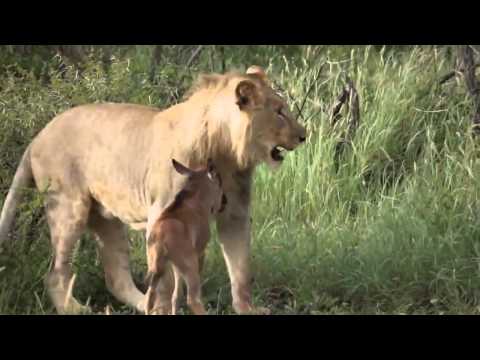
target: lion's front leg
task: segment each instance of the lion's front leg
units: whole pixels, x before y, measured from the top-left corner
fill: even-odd
[[[252,303],[251,298],[250,248],[251,238],[250,221],[249,216],[243,216],[237,217],[235,214],[219,217],[217,224],[218,228],[219,240],[221,244],[231,283],[231,289],[233,301],[233,308],[237,314],[269,314],[269,310],[264,308],[255,308]]]

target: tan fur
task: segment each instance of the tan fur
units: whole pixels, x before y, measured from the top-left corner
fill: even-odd
[[[19,201],[17,185],[26,184],[33,178],[38,189],[48,190],[46,208],[55,258],[55,264],[47,280],[49,290],[58,312],[64,312],[64,303],[72,273],[69,261],[74,245],[87,228],[94,231],[101,245],[108,288],[121,300],[141,310],[145,308],[145,296],[136,289],[131,278],[128,262],[128,243],[122,223],[138,230],[146,230],[182,184],[182,178],[172,170],[170,161],[172,157],[192,168],[204,164],[207,158],[213,158],[222,176],[229,204],[225,212],[217,217],[219,236],[232,285],[233,306],[238,313],[257,311],[251,304],[249,263],[250,235],[250,204],[251,182],[255,166],[264,161],[274,169],[280,165],[270,156],[273,146],[280,145],[292,151],[305,137],[305,131],[290,114],[285,103],[268,85],[263,74],[254,69],[247,74],[231,73],[224,75],[217,74],[201,77],[185,101],[165,110],[130,104],[95,104],[76,107],[57,116],[34,139],[25,155],[5,203],[0,222],[0,234],[4,237],[9,231],[13,211]],[[283,107],[281,118],[276,111]]]

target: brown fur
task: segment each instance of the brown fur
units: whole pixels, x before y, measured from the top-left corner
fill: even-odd
[[[148,275],[149,287],[147,294],[146,313],[171,314],[176,314],[178,297],[174,296],[174,290],[181,286],[180,279],[186,281],[188,292],[187,303],[194,314],[200,315],[207,314],[201,300],[200,268],[203,261],[205,249],[210,236],[209,225],[210,216],[220,212],[224,206],[221,179],[212,165],[209,169],[193,170],[188,170],[186,183],[170,205],[166,207],[154,224],[147,242]],[[166,269],[170,262],[175,274],[175,283],[172,282],[172,273]],[[164,281],[158,281],[162,276]]]
[[[14,211],[20,200],[19,187],[34,184],[41,190],[47,189],[46,211],[55,258],[55,263],[47,281],[50,296],[59,312],[77,311],[82,308],[74,298],[66,305],[68,285],[73,275],[69,260],[75,244],[88,227],[97,235],[108,288],[120,300],[142,311],[145,307],[145,297],[134,285],[129,268],[128,244],[123,223],[137,230],[146,230],[148,236],[154,221],[182,186],[184,179],[171,169],[170,159],[174,157],[191,168],[205,163],[208,158],[213,158],[223,178],[223,187],[230,202],[225,211],[217,216],[219,237],[232,285],[233,306],[238,313],[256,312],[251,303],[249,262],[250,254],[250,187],[255,166],[264,161],[274,169],[282,163],[271,158],[272,150],[278,144],[291,151],[305,140],[305,131],[290,114],[285,103],[267,83],[265,75],[258,68],[250,70],[248,74],[232,73],[224,75],[216,74],[200,78],[185,101],[165,110],[130,104],[94,104],[75,107],[57,116],[32,141],[21,162],[4,205],[0,222],[0,242],[5,239],[12,224]]]

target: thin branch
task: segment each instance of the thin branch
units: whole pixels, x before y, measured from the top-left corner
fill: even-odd
[[[297,117],[297,121],[299,117],[302,117],[302,120],[306,121],[311,118],[313,117],[311,116],[307,119],[303,116],[302,111],[298,105],[297,103],[297,99],[292,95],[288,89],[285,89],[280,86],[276,83],[275,84],[275,89],[282,94],[285,94],[286,97],[292,100],[294,106],[298,114]],[[319,113],[317,112],[315,115],[316,115]]]
[[[439,84],[442,85],[453,78],[454,77],[460,75],[463,70],[464,69],[460,69],[449,72],[445,75],[439,80]],[[480,67],[480,63],[478,63],[474,65],[475,70],[476,69]]]
[[[451,71],[445,75],[439,80],[439,84],[442,85],[451,79],[455,76],[457,75],[457,71]]]
[[[190,66],[193,62],[199,55],[202,50],[203,50],[204,46],[205,45],[199,45],[193,52],[191,56],[187,62],[186,64],[186,68],[190,67]]]
[[[299,116],[301,116],[303,120],[303,110],[307,99],[313,89],[314,85],[316,84],[317,80],[321,73],[325,65],[325,63],[323,63],[319,68],[307,91],[302,103],[301,107],[298,109],[298,105],[297,107],[298,111],[299,111]]]
[[[345,86],[341,94],[337,98],[336,102],[332,108],[331,117],[331,124],[334,129],[340,117],[340,111],[345,104],[350,118],[346,129],[341,136],[335,148],[334,159],[335,167],[338,172],[339,165],[339,159],[346,145],[350,144],[360,123],[360,114],[359,97],[352,80],[347,77]]]
[[[351,119],[348,126],[348,140],[352,139],[359,125],[360,121],[360,115],[359,98],[358,93],[355,88],[352,80],[348,79],[347,82],[347,90],[349,94],[349,106],[351,115]]]
[[[332,108],[330,119],[330,120],[332,127],[336,127],[335,126],[337,122],[340,118],[341,117],[339,113],[342,107],[345,103],[347,99],[348,95],[348,91],[346,87],[344,87],[342,91],[337,98],[336,102]]]
[[[178,84],[176,88],[174,93],[171,93],[171,98],[175,104],[178,103],[178,102],[183,95],[183,89],[181,94],[179,91],[181,87],[186,76],[186,73],[183,73],[183,74],[178,81]],[[193,62],[199,55],[203,49],[205,45],[199,45],[193,52],[191,56],[187,62],[185,66],[188,69]]]

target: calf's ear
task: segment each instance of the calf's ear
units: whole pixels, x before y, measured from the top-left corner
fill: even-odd
[[[192,174],[192,170],[191,170],[176,160],[174,159],[172,159],[172,164],[175,169],[179,174],[188,176]]]

